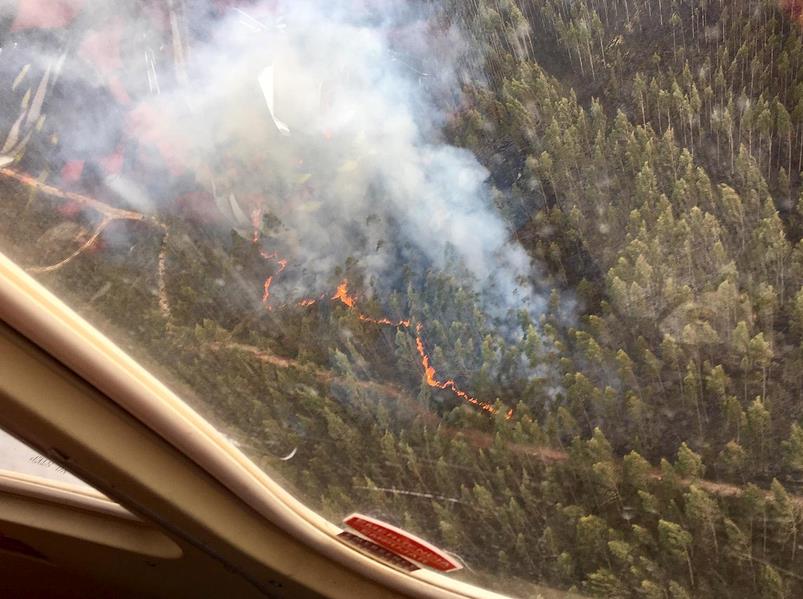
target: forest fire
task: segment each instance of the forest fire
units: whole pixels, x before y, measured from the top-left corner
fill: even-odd
[[[423,366],[427,384],[431,387],[449,391],[459,398],[473,405],[490,414],[495,414],[497,409],[485,402],[479,400],[458,388],[454,380],[439,381],[434,368],[431,364],[431,360],[424,347],[422,336],[423,325],[419,323],[416,327],[416,346]],[[260,255],[265,259],[277,262],[279,269],[275,274],[270,276],[264,281],[262,301],[270,311],[272,306],[268,305],[270,297],[270,287],[274,277],[284,271],[288,263],[287,259],[279,258],[275,252],[269,253],[260,250]],[[349,292],[347,279],[343,279],[330,299],[341,303],[351,310],[356,310],[357,300]],[[364,322],[380,325],[409,328],[411,324],[411,319],[392,320],[386,317],[376,318],[367,315],[360,312],[356,312],[358,319]],[[306,298],[298,302],[297,306],[306,307],[315,304],[318,300]],[[507,414],[506,419],[512,418],[512,409]]]
[[[335,294],[330,299],[339,301],[345,305],[350,308],[354,308],[356,304],[356,299],[349,295],[348,290],[348,280],[343,280],[338,286]]]
[[[267,277],[263,284],[263,288],[262,303],[266,305],[270,311],[271,307],[268,304],[270,297],[270,287],[274,277],[284,271],[288,265],[288,261],[283,258],[279,258],[276,252],[268,253],[260,249],[260,254],[262,258],[268,261],[275,261],[279,266],[278,270],[274,274]]]
[[[498,411],[493,406],[485,402],[478,400],[472,396],[458,388],[454,380],[450,379],[445,381],[438,381],[436,370],[431,364],[431,360],[424,347],[423,340],[421,334],[423,328],[421,324],[416,325],[416,345],[425,374],[427,384],[431,387],[447,390],[449,390],[458,397],[474,405],[491,414],[495,414]]]
[[[263,290],[262,303],[266,305],[269,300],[270,294],[270,286],[272,282],[273,276],[267,277],[263,284]]]
[[[488,403],[480,401],[458,388],[454,380],[439,381],[434,368],[431,364],[431,360],[424,347],[422,337],[423,326],[419,322],[416,326],[416,345],[426,377],[427,384],[431,387],[449,391],[459,398],[477,407],[490,414],[494,414],[498,411]],[[279,266],[278,270],[266,278],[263,284],[262,302],[269,310],[273,309],[269,304],[270,296],[270,288],[274,278],[285,270],[288,264],[288,259],[280,258],[276,252],[269,253],[259,249],[260,256],[267,261],[275,261]],[[357,300],[349,292],[347,279],[343,279],[337,287],[335,293],[328,299],[340,302],[350,310],[356,310]],[[375,318],[357,311],[357,317],[361,321],[379,325],[409,328],[411,324],[411,319],[403,319],[394,321],[386,317]],[[259,232],[258,225],[261,212],[256,210],[251,213],[251,218],[254,229],[252,240],[254,244],[259,243]],[[296,303],[301,307],[307,307],[317,303],[317,299],[305,298]],[[512,409],[505,416],[509,420],[512,416]],[[320,295],[322,300],[326,295]]]
[[[32,269],[35,272],[47,272],[55,269],[68,262],[95,244],[107,225],[115,219],[145,220],[144,215],[111,207],[91,198],[63,191],[44,184],[27,175],[3,167],[0,174],[17,180],[22,183],[40,190],[51,195],[94,208],[105,216],[88,241],[69,257],[54,266]],[[491,405],[477,399],[458,388],[454,380],[440,381],[428,355],[425,350],[422,337],[423,325],[419,323],[416,327],[416,344],[426,378],[427,384],[431,387],[449,391],[459,398],[477,407],[490,414],[494,414],[498,411]],[[266,278],[263,283],[262,303],[270,310],[270,289],[275,277],[283,272],[288,266],[288,260],[280,257],[277,252],[266,252],[260,248],[259,253],[264,260],[275,262],[278,266],[276,272]],[[338,301],[351,310],[356,310],[357,299],[349,293],[348,280],[343,279],[329,300]],[[358,320],[378,325],[408,328],[412,325],[410,319],[392,320],[386,317],[375,318],[356,311]],[[252,242],[257,245],[260,237],[257,225],[259,213],[255,212],[251,214],[254,227]],[[316,304],[318,300],[310,298],[305,298],[297,302],[297,306],[306,307]],[[164,270],[164,259],[160,254],[160,269]],[[507,419],[512,418],[512,409],[507,414]],[[162,307],[160,299],[160,307],[167,311],[167,303]],[[320,299],[325,299],[323,293]]]
[[[533,1],[206,0],[202,2],[17,0],[4,4],[2,135],[9,147],[0,153],[0,242],[35,278],[90,320],[186,394],[197,411],[280,485],[337,520],[355,504],[432,535],[469,568],[471,582],[522,596],[584,592],[606,595],[802,597],[803,429],[798,365],[803,338],[794,321],[803,302],[803,244],[799,244],[803,158],[803,0],[676,2]]]
[[[344,279],[339,285],[335,294],[329,299],[339,301],[351,309],[356,308],[356,298],[349,294],[348,289],[348,281]],[[387,318],[375,318],[359,312],[357,314],[359,320],[375,324],[399,327],[410,327],[410,319],[405,319],[394,321]]]

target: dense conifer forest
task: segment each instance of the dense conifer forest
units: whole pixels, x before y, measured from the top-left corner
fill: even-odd
[[[543,305],[499,315],[487,306],[466,264],[454,257],[438,268],[411,250],[393,285],[379,284],[356,257],[335,265],[316,294],[281,292],[295,265],[272,241],[284,225],[280,209],[259,203],[245,231],[221,224],[218,202],[195,174],[156,164],[167,152],[157,139],[140,136],[133,151],[123,133],[106,139],[102,131],[68,157],[70,131],[93,137],[91,106],[108,101],[125,109],[144,90],[122,89],[115,68],[90,56],[96,79],[73,95],[10,49],[33,43],[72,48],[93,31],[77,8],[53,28],[8,16],[0,58],[4,165],[0,170],[0,248],[168,383],[264,469],[334,523],[358,509],[403,527],[454,553],[467,566],[460,577],[522,598],[570,590],[586,596],[667,599],[698,597],[794,598],[803,595],[803,163],[803,23],[795,0],[445,0],[425,2],[435,32],[460,32],[457,74],[448,90],[434,93],[444,114],[440,136],[475,155],[487,170],[493,208],[535,264],[532,284]],[[169,201],[150,211],[126,205],[104,187],[104,177],[126,171],[154,182]],[[247,185],[295,206],[315,201],[317,183],[302,174],[296,188],[277,190],[256,171]],[[166,41],[165,61],[174,64],[178,28],[152,28]],[[192,45],[192,1],[184,4],[184,44]],[[421,70],[438,69],[438,57],[428,57]]]

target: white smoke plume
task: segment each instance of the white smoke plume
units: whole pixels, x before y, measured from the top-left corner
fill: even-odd
[[[321,291],[331,284],[334,270],[350,257],[376,281],[392,281],[405,261],[419,255],[436,268],[445,267],[447,254],[456,255],[499,315],[512,308],[540,312],[543,303],[527,282],[534,276],[529,255],[515,242],[492,204],[486,181],[489,175],[470,152],[446,144],[439,133],[447,114],[438,99],[457,90],[453,58],[460,50],[461,40],[456,31],[442,27],[431,4],[394,0],[289,0],[254,4],[211,17],[210,0],[195,0],[184,4],[186,53],[170,85],[172,61],[155,64],[153,45],[126,46],[124,60],[139,55],[141,88],[148,88],[147,111],[134,111],[128,125],[140,138],[168,140],[173,161],[195,174],[200,184],[215,194],[217,208],[244,236],[248,235],[255,215],[271,215],[262,221],[261,243],[289,259],[284,294],[300,296]],[[115,174],[105,184],[124,203],[141,210],[156,210],[164,199],[156,181],[137,182]],[[61,76],[79,78],[88,76],[73,67]],[[121,26],[138,26],[132,18]],[[98,11],[105,20],[110,12]]]

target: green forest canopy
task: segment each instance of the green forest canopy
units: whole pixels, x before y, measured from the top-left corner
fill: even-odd
[[[547,587],[606,597],[795,597],[803,594],[803,553],[798,534],[803,521],[803,345],[803,201],[800,194],[803,153],[803,31],[778,2],[767,0],[468,0],[454,0],[439,17],[471,40],[462,59],[471,68],[444,131],[451,142],[474,152],[491,172],[496,204],[526,250],[541,263],[549,307],[537,320],[521,313],[513,336],[498,332],[458,268],[408,276],[391,296],[369,298],[370,282],[353,262],[332,273],[332,291],[346,278],[357,304],[328,300],[266,311],[261,302],[265,272],[278,279],[284,267],[265,259],[250,240],[167,214],[142,219],[98,210],[101,221],[65,213],[63,195],[5,176],[0,214],[1,247],[185,395],[262,466],[335,523],[356,508],[384,518],[454,552],[469,566],[468,579],[516,595],[531,596]],[[132,251],[89,243],[99,221],[137,239]],[[421,340],[440,381],[455,377],[452,389],[427,384],[415,324],[424,326]],[[255,285],[236,300],[223,291],[235,271]],[[456,388],[494,409],[484,411],[460,399]],[[53,269],[72,249],[92,249]],[[292,460],[278,459],[298,446]]]

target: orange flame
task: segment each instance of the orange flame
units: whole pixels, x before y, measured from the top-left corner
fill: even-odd
[[[454,380],[438,381],[437,374],[435,368],[431,365],[431,361],[429,356],[425,350],[421,333],[423,328],[421,324],[417,324],[416,329],[416,346],[420,356],[425,375],[426,383],[431,387],[448,390],[458,397],[470,403],[491,414],[495,414],[498,410],[486,402],[478,400],[472,396],[458,388]]]
[[[272,276],[267,277],[263,284],[263,290],[262,303],[266,305],[269,300],[270,294],[270,286],[274,277]]]
[[[351,309],[356,308],[356,298],[348,293],[348,281],[344,279],[339,285],[335,294],[330,299],[339,301]],[[365,314],[357,312],[359,320],[375,324],[402,327],[410,327],[410,320],[408,319],[393,321],[387,318],[374,318]]]
[[[284,271],[288,264],[288,260],[281,258],[279,258],[276,252],[270,253],[260,250],[260,254],[262,258],[268,261],[275,261],[279,266],[278,270],[274,274],[267,277],[263,284],[263,290],[262,303],[267,305],[270,298],[270,287],[274,277]],[[267,306],[270,311],[271,307]]]
[[[354,308],[356,304],[356,299],[348,294],[348,281],[344,279],[337,288],[336,292],[330,299],[339,301],[345,305],[350,308]]]
[[[416,326],[416,345],[424,371],[426,383],[431,387],[449,391],[459,398],[473,405],[490,414],[497,414],[497,409],[490,404],[477,399],[459,388],[454,380],[450,379],[445,381],[438,380],[436,369],[431,365],[431,360],[424,347],[422,336],[423,326],[419,322]],[[270,287],[274,277],[284,271],[288,264],[287,260],[279,257],[275,252],[269,253],[260,250],[260,254],[265,260],[274,261],[279,265],[278,271],[264,280],[262,301],[270,311],[272,307],[268,304],[270,297]],[[352,311],[356,308],[356,298],[348,293],[348,279],[343,279],[330,299],[334,301],[339,301]],[[376,318],[357,312],[359,320],[379,325],[409,328],[411,324],[410,318],[394,321],[386,317]],[[317,303],[315,299],[306,298],[299,301],[296,305],[304,307]],[[505,417],[509,420],[512,416],[513,410],[509,409]],[[322,294],[321,299],[325,298]]]
[[[422,336],[423,327],[419,322],[416,326],[416,346],[421,359],[427,384],[432,387],[450,391],[459,398],[491,414],[495,414],[498,410],[491,405],[475,398],[459,388],[453,379],[443,381],[438,380],[436,371],[432,365],[431,360],[424,347]],[[356,308],[356,298],[348,293],[348,282],[345,278],[337,288],[336,293],[330,298],[342,303],[352,310]],[[410,319],[395,321],[386,318],[374,318],[358,312],[358,318],[362,321],[383,325],[402,327],[410,327]],[[507,417],[512,417],[512,409]]]

